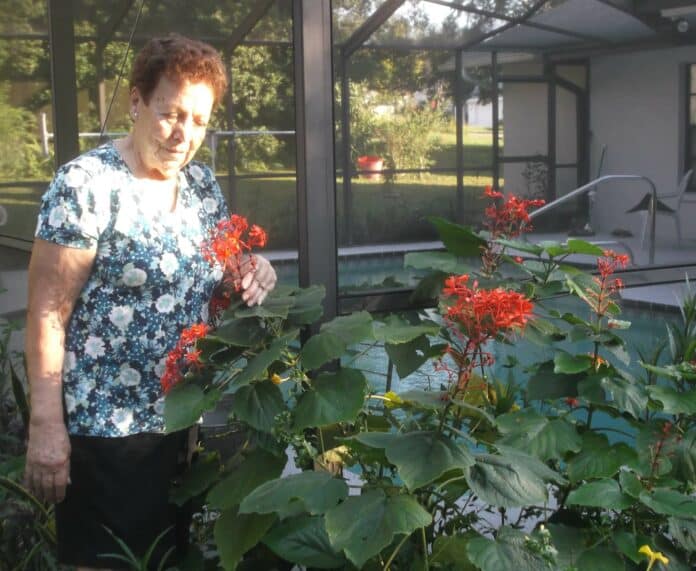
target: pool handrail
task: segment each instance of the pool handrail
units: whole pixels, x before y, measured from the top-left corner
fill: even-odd
[[[609,181],[641,181],[647,183],[650,187],[650,191],[651,199],[648,211],[650,218],[650,232],[649,265],[654,264],[655,250],[656,212],[655,206],[657,203],[657,190],[653,181],[649,178],[643,175],[605,175],[595,179],[576,189],[531,212],[529,218],[533,219],[546,212],[555,208],[561,204],[578,196],[593,191],[599,184]]]

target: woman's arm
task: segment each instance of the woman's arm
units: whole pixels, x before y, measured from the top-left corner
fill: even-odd
[[[39,497],[50,502],[61,502],[64,496],[69,477],[70,446],[63,414],[62,373],[66,329],[76,301],[93,265],[97,250],[70,248],[36,238],[29,267],[28,309],[25,346],[30,394],[31,412],[25,474],[25,485]]]

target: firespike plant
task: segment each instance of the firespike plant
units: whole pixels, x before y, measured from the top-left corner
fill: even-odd
[[[188,329],[171,357],[165,404],[166,427],[173,431],[190,425],[225,396],[231,426],[242,426],[243,442],[232,458],[204,453],[172,496],[178,502],[195,501],[199,508],[198,533],[206,548],[191,556],[199,567],[266,569],[293,564],[315,569],[540,571],[552,570],[694,569],[696,561],[696,297],[690,293],[683,301],[682,322],[665,324],[668,342],[650,358],[637,356],[621,335],[631,324],[619,319],[617,271],[627,263],[625,257],[579,240],[534,243],[518,240],[521,224],[498,225],[502,211],[491,206],[488,230],[477,231],[439,219],[433,219],[448,252],[409,254],[408,265],[428,272],[415,294],[439,298],[438,311],[374,318],[364,311],[330,320],[300,348],[299,331],[321,318],[322,287],[276,289],[263,306],[248,309],[234,302],[220,314],[212,330]],[[432,386],[398,393],[377,391],[354,365],[363,346],[383,346],[401,379],[421,368],[436,376]],[[597,275],[590,275],[567,263],[571,255],[597,260]],[[527,221],[527,208],[538,204],[507,197],[516,221]],[[536,344],[545,356],[539,362],[522,364],[523,344]],[[581,308],[557,310],[557,294],[578,297]],[[493,368],[494,356],[507,346],[516,352]],[[496,190],[487,191],[487,198],[502,201]],[[483,270],[471,266],[483,257]]]

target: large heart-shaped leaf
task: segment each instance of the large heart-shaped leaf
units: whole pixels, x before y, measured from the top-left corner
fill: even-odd
[[[322,302],[325,296],[325,287],[322,285],[314,285],[309,287],[300,289],[295,292],[293,296],[293,304],[288,313],[288,322],[293,325],[306,325],[311,324],[318,320],[323,314],[323,307]]]
[[[481,248],[486,246],[486,241],[475,233],[470,227],[459,225],[441,217],[431,216],[427,218],[436,228],[440,237],[448,252],[461,257],[476,257],[480,255]]]
[[[668,414],[675,414],[673,415],[686,414],[691,415],[696,414],[696,390],[686,391],[678,391],[671,387],[656,385],[649,385],[647,389],[651,399],[658,401],[662,404],[663,411]]]
[[[488,454],[483,454],[476,457],[476,463],[470,468],[467,480],[473,492],[483,501],[498,507],[517,507],[532,504],[539,504],[547,501],[547,490],[544,480],[526,467],[504,457]]]
[[[244,554],[262,539],[275,520],[275,515],[246,514],[238,514],[236,507],[222,513],[215,523],[214,536],[222,566],[227,571],[233,571],[241,560]]]
[[[237,318],[222,321],[212,334],[208,336],[213,339],[220,340],[228,344],[240,347],[252,347],[263,340],[267,334],[261,321],[255,317],[237,319]]]
[[[356,567],[361,568],[367,560],[376,555],[393,541],[394,536],[404,534],[409,535],[419,528],[426,527],[432,523],[432,516],[412,496],[404,495],[387,496],[381,489],[372,489],[359,496],[350,496],[342,503],[327,512],[325,516],[327,533],[334,549],[344,551],[349,559]]]
[[[344,481],[333,477],[325,472],[315,472],[309,471],[271,480],[260,485],[247,496],[240,505],[240,513],[277,513],[280,518],[284,518],[306,512],[312,515],[323,514],[348,496],[348,488]]]
[[[171,389],[166,395],[165,399],[164,414],[165,428],[167,432],[173,432],[190,427],[198,421],[204,412],[211,410],[215,407],[221,395],[219,390],[212,388],[206,392],[199,386],[191,383],[182,382]]]
[[[448,536],[444,535],[440,535],[435,538],[429,562],[431,566],[439,566],[456,571],[475,571],[477,569],[469,559],[467,549],[468,544],[472,537],[459,535]]]
[[[301,515],[301,516],[283,521],[269,532],[264,539],[264,543],[275,553],[280,557],[295,564],[317,569],[332,569],[345,567],[348,563],[343,556],[332,548],[326,531],[324,518],[320,516]]]
[[[275,417],[286,409],[281,392],[278,387],[270,381],[263,381],[250,384],[241,388],[235,393],[231,403],[230,410],[238,419],[263,432],[270,432],[275,425]]]
[[[545,461],[551,459],[562,459],[567,452],[578,452],[581,448],[582,440],[575,427],[564,419],[556,419],[549,421],[544,418],[544,422],[533,430],[523,429],[508,433],[498,441],[500,444],[519,449]]]
[[[696,429],[690,429],[683,437],[676,446],[676,450],[674,456],[674,463],[677,471],[683,479],[693,485],[696,484]]]
[[[639,498],[642,503],[656,512],[664,515],[682,518],[696,518],[696,498],[689,496],[668,488],[656,488],[652,492],[645,491],[641,493]]]
[[[570,492],[566,501],[567,504],[618,510],[625,509],[633,505],[634,500],[622,492],[617,482],[612,479],[603,479],[596,481],[587,483]]]
[[[340,316],[322,325],[320,332],[311,337],[304,346],[300,354],[303,365],[308,369],[316,369],[330,360],[339,358],[345,352],[349,345],[374,338],[372,326],[372,318],[368,312],[363,311],[346,316]]]
[[[200,457],[191,465],[190,469],[185,472],[179,485],[174,487],[170,492],[170,500],[176,505],[181,506],[186,502],[202,493],[218,479],[220,467],[219,460],[217,454],[208,454]]]
[[[474,458],[466,447],[434,431],[419,431],[399,434],[362,433],[353,438],[367,445],[376,445],[384,448],[388,460],[397,467],[399,475],[410,490],[414,490],[433,481],[446,472],[457,469],[465,470],[474,464]]]
[[[572,374],[581,373],[589,369],[592,365],[592,357],[588,355],[573,355],[565,351],[560,350],[556,352],[554,359],[554,372],[561,374]]]
[[[242,462],[228,475],[208,492],[207,500],[211,508],[224,510],[239,504],[247,495],[260,485],[267,481],[279,477],[286,463],[287,458],[278,456],[259,448],[254,450],[244,457]]]
[[[374,336],[376,340],[392,344],[402,344],[413,340],[423,335],[437,335],[440,330],[440,325],[428,320],[424,320],[417,324],[412,324],[401,316],[391,314],[382,322],[374,321],[373,326]]]
[[[616,474],[621,466],[629,464],[637,459],[635,451],[624,443],[620,443],[610,446],[606,436],[590,432],[583,435],[582,451],[568,462],[568,476],[572,483],[595,478],[609,478]]]
[[[472,272],[471,266],[462,263],[459,257],[449,252],[433,251],[428,251],[424,252],[409,252],[404,257],[404,267],[411,267],[416,269],[435,270],[450,274],[454,274],[458,275]]]
[[[549,399],[553,400],[561,398],[578,396],[578,382],[585,377],[583,374],[571,374],[559,373],[554,371],[555,366],[553,362],[544,363],[530,376],[527,387],[527,396],[532,400],[542,400]]]
[[[687,552],[696,553],[696,520],[692,519],[686,519],[673,517],[669,519],[669,533]]]
[[[385,348],[386,352],[390,359],[394,364],[399,377],[403,379],[418,369],[427,361],[442,355],[446,345],[441,343],[431,345],[429,339],[424,334],[410,341],[396,344],[386,343]]]
[[[311,386],[302,394],[298,400],[294,415],[295,421],[295,428],[300,429],[312,426],[323,426],[339,422],[353,420],[363,405],[367,387],[367,381],[362,373],[356,369],[344,368],[334,373],[323,373],[311,382]]]
[[[525,537],[521,532],[507,528],[502,528],[496,540],[480,537],[471,539],[467,546],[467,552],[470,559],[481,571],[505,571],[513,569],[517,571],[541,571],[545,569],[550,569],[550,564],[540,556],[525,548]]]

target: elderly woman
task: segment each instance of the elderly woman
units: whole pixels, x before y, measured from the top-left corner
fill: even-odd
[[[118,566],[118,561],[102,555],[121,551],[112,536],[116,536],[141,556],[160,534],[159,557],[186,537],[188,519],[168,503],[170,480],[177,475],[186,452],[188,431],[163,434],[163,400],[160,381],[167,353],[175,345],[183,328],[207,319],[208,303],[222,273],[202,257],[201,246],[213,226],[228,213],[212,171],[192,160],[204,138],[213,108],[226,91],[227,79],[219,54],[206,44],[178,36],[150,40],[136,58],[131,76],[130,111],[134,126],[126,137],[88,152],[60,168],[43,198],[29,272],[29,302],[26,349],[31,395],[31,413],[25,482],[39,497],[55,503],[60,562],[91,568]],[[241,279],[242,297],[250,306],[261,302],[276,281],[275,272],[264,258],[256,257],[236,279]]]

